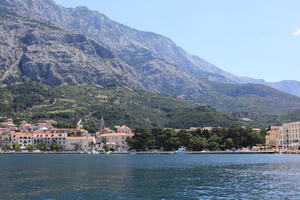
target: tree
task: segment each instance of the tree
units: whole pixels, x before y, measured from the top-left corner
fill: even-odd
[[[21,145],[17,143],[14,143],[12,146],[12,148],[16,151],[20,151],[21,147]]]
[[[177,133],[179,134],[177,134],[180,140],[180,145],[186,147],[188,147],[190,142],[191,137],[192,139],[192,134],[189,132],[183,130],[179,132]]]
[[[225,148],[231,149],[234,145],[233,139],[231,138],[227,138],[225,141]]]
[[[211,149],[211,151],[220,149],[220,144],[214,141],[210,141],[210,143],[209,141],[207,146],[210,151]]]
[[[134,130],[135,135],[133,137],[129,138],[126,140],[129,145],[132,149],[142,150],[146,150],[150,147],[155,145],[155,139],[149,130],[150,129],[148,129],[144,127],[139,127]]]
[[[109,151],[114,152],[115,150],[115,149],[111,147],[110,149],[109,147]]]
[[[69,137],[74,137],[79,136],[81,135],[75,132],[69,132],[71,133],[67,133],[68,138]]]
[[[207,145],[207,140],[204,138],[198,136],[194,136],[190,138],[189,147],[191,149],[195,151],[201,151],[205,149]]]
[[[167,146],[164,147],[164,150],[174,150],[178,149],[178,148],[180,145],[180,141],[179,136],[178,138],[175,134],[170,137],[169,138],[167,141]]]
[[[34,146],[30,144],[29,143],[26,147],[26,150],[30,151],[30,152],[34,150]]]
[[[5,145],[0,148],[4,151],[7,151],[11,149],[11,146],[9,145]]]
[[[109,149],[108,145],[104,145],[103,148],[106,152],[110,150]]]
[[[90,146],[93,152],[96,145],[93,141],[89,143],[89,148]]]
[[[48,146],[43,142],[39,142],[36,144],[36,148],[42,151],[47,151],[48,150]]]
[[[63,146],[55,142],[53,142],[50,147],[51,150],[54,151],[61,151],[63,148]]]
[[[81,150],[81,148],[82,148],[80,144],[76,143],[74,146],[74,149],[77,151]]]

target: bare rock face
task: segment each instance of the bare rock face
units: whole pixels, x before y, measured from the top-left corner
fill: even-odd
[[[12,51],[18,51],[19,55],[5,55],[7,52],[1,52],[2,58],[12,57],[11,63],[3,60],[3,75],[0,79],[5,82],[7,77],[16,76],[22,76],[51,85],[92,83],[104,86],[109,86],[120,85],[132,87],[141,87],[154,92],[161,92],[174,95],[178,95],[177,90],[172,88],[182,88],[180,92],[192,91],[196,94],[200,94],[204,87],[198,82],[202,82],[185,71],[163,60],[157,55],[144,46],[134,44],[135,42],[124,38],[119,31],[114,31],[110,33],[106,32],[106,36],[111,35],[110,39],[97,40],[88,34],[92,30],[90,27],[97,29],[106,28],[110,23],[106,17],[96,12],[92,12],[91,17],[82,22],[82,15],[90,15],[91,11],[84,7],[80,7],[75,11],[66,9],[56,5],[52,1],[28,0],[24,1],[18,0],[7,0],[4,4],[0,4],[4,8],[9,11],[7,15],[1,18],[2,26],[0,29],[4,39],[2,41],[6,47]],[[69,30],[62,24],[57,24],[61,19],[81,28],[83,23],[89,24],[85,34],[83,31]],[[14,68],[14,73],[8,73],[8,68]],[[119,42],[117,46],[112,44],[114,39]],[[55,23],[48,21],[48,19],[53,20]],[[24,18],[25,14],[29,18]],[[121,44],[127,44],[122,47]]]
[[[278,91],[265,86],[257,85],[240,85],[234,83],[241,82],[240,78],[225,72],[197,56],[191,56],[169,39],[163,36],[153,33],[139,31],[125,26],[109,19],[101,13],[87,9],[86,7],[66,8],[57,5],[51,0],[0,0],[0,84],[10,84],[30,80],[35,80],[50,85],[75,84],[96,84],[104,87],[119,86],[130,88],[143,88],[149,91],[166,94],[196,103],[211,105],[223,111],[234,112],[292,111],[300,107],[300,99]]]
[[[141,87],[133,74],[127,73],[133,71],[130,66],[115,57],[112,51],[104,45],[92,40],[81,34],[71,32],[50,22],[34,18],[25,18],[17,13],[26,13],[26,10],[17,11],[15,7],[8,7],[1,5],[8,10],[8,15],[1,16],[0,33],[1,42],[0,47],[0,79],[2,83],[9,83],[8,79],[22,81],[29,79],[40,81],[49,85],[89,83],[98,84],[104,86],[122,85],[132,87]],[[5,3],[11,3],[11,0]]]
[[[29,11],[34,12],[52,21],[65,26],[71,29],[81,33],[103,43],[110,47],[115,54],[128,64],[135,63],[141,63],[145,64],[152,59],[160,59],[164,62],[171,64],[185,72],[191,74],[197,78],[216,82],[227,83],[250,83],[266,85],[294,95],[300,96],[300,83],[297,81],[288,81],[290,83],[287,87],[287,81],[272,83],[248,77],[239,77],[225,71],[197,56],[190,55],[168,38],[154,33],[139,31],[120,24],[111,20],[104,15],[96,11],[92,11],[85,7],[67,8],[57,5],[51,0],[2,0],[5,5],[16,5]],[[132,57],[132,54],[137,56]]]

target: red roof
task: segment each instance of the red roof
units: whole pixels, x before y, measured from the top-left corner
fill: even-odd
[[[134,134],[128,133],[105,133],[107,134],[103,134],[96,136],[98,137],[102,137],[117,136],[126,136],[130,137],[134,136]]]
[[[8,134],[13,135],[31,135],[34,133],[24,132],[11,132]]]

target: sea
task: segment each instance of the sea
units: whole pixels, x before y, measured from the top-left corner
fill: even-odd
[[[262,200],[267,199],[277,200],[300,199],[300,155],[260,154],[211,154],[189,155],[142,155],[138,154],[120,155],[76,154],[72,155],[58,154],[0,154],[0,200],[7,200],[136,200]]]

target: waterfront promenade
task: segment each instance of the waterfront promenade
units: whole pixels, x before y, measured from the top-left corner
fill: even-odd
[[[176,151],[155,151],[157,152],[151,151],[131,152],[82,152],[70,151],[54,152],[50,151],[44,152],[25,152],[27,151],[16,152],[10,151],[12,152],[0,152],[0,154],[110,154],[114,155],[121,154],[176,154]],[[185,155],[202,154],[300,154],[300,151],[245,151],[241,152],[225,151],[188,151],[184,153]]]

